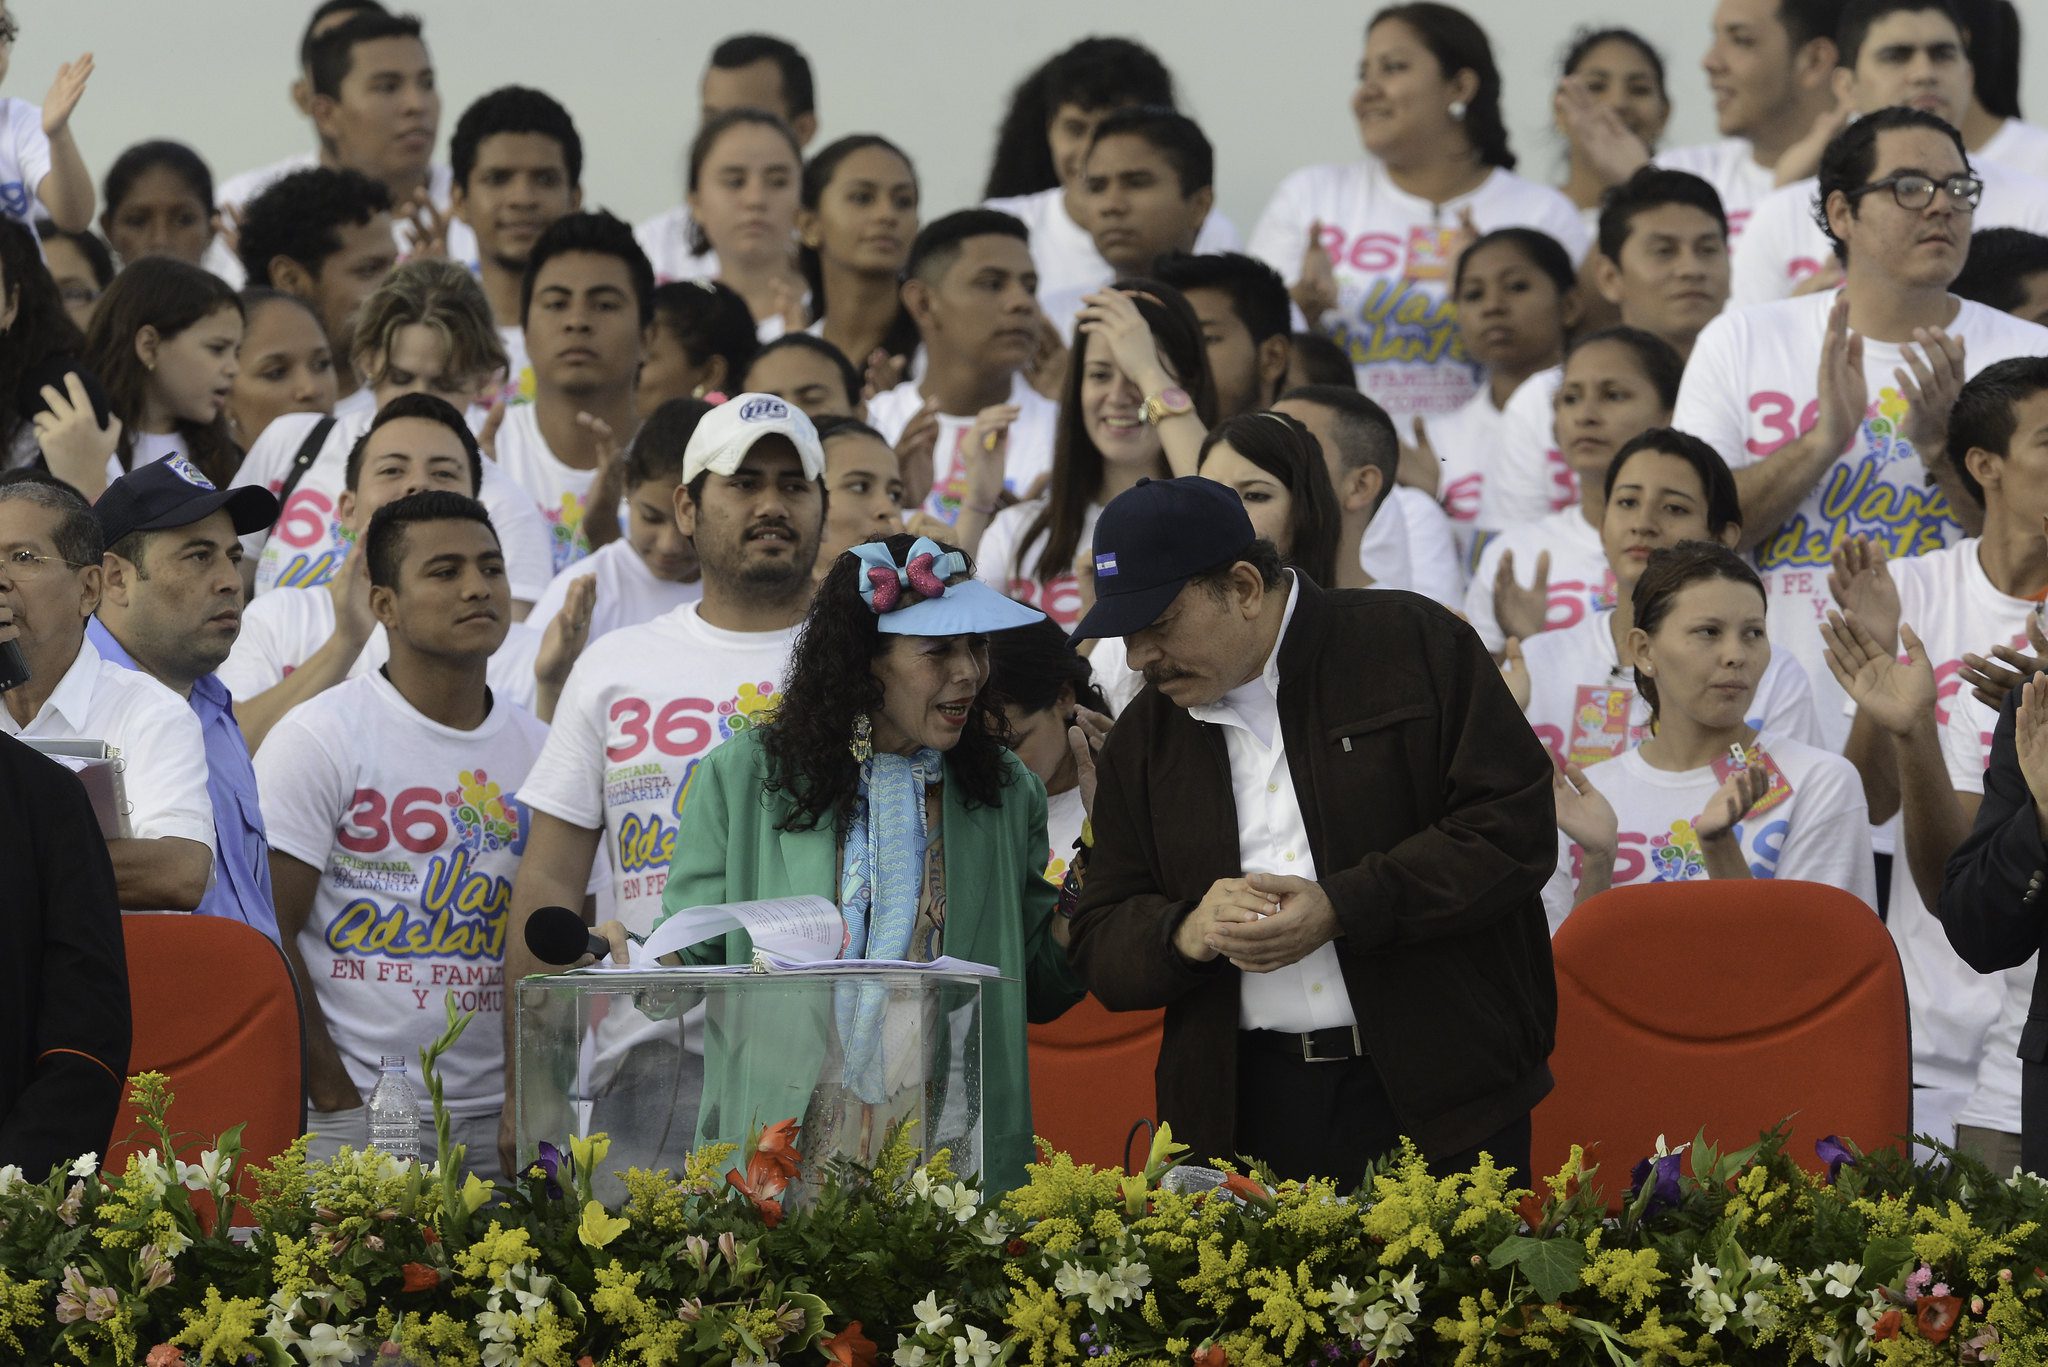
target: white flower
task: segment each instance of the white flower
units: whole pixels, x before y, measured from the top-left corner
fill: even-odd
[[[964,1224],[972,1221],[978,1209],[978,1198],[965,1184],[955,1183],[950,1186],[938,1185],[932,1187],[929,1194],[932,1205],[943,1212],[951,1213],[958,1222]]]
[[[954,1350],[956,1367],[986,1367],[993,1361],[998,1349],[998,1344],[991,1340],[985,1332],[978,1327],[968,1326],[965,1337],[955,1336],[951,1341]]]
[[[1127,1303],[1134,1302],[1142,1298],[1142,1290],[1150,1284],[1151,1274],[1148,1265],[1142,1262],[1134,1263],[1121,1256],[1108,1272],[1107,1277],[1117,1295]]]
[[[1054,1279],[1055,1289],[1064,1297],[1073,1298],[1085,1295],[1091,1282],[1091,1273],[1073,1262],[1063,1262],[1056,1271]]]
[[[1341,1312],[1348,1310],[1356,1304],[1359,1298],[1358,1292],[1354,1288],[1350,1287],[1346,1278],[1340,1275],[1332,1281],[1327,1293],[1329,1304],[1334,1311]]]
[[[322,1323],[314,1326],[299,1347],[309,1367],[320,1367],[324,1364],[353,1362],[359,1355],[358,1347],[345,1330],[331,1324]]]
[[[1759,1291],[1747,1291],[1741,1309],[1741,1317],[1744,1323],[1762,1330],[1769,1330],[1775,1327],[1780,1319],[1780,1312],[1774,1305],[1770,1304]]]
[[[1767,1279],[1776,1277],[1781,1272],[1781,1266],[1773,1259],[1765,1255],[1752,1255],[1749,1259],[1749,1269],[1753,1279]]]
[[[1861,1264],[1835,1262],[1829,1264],[1824,1270],[1827,1282],[1825,1290],[1829,1295],[1841,1298],[1853,1297],[1856,1293],[1856,1285],[1863,1271]]]
[[[942,1334],[953,1322],[949,1306],[941,1307],[937,1299],[936,1292],[932,1291],[913,1306],[913,1312],[917,1317],[920,1331],[934,1335]]]
[[[985,1216],[981,1226],[975,1236],[978,1242],[988,1247],[999,1247],[1008,1244],[1009,1232],[998,1211],[989,1211]],[[4,1187],[0,1187],[0,1191],[4,1191]]]
[[[71,1164],[68,1175],[77,1178],[86,1178],[98,1171],[98,1152],[89,1152],[82,1155]]]
[[[192,1244],[192,1240],[179,1228],[173,1227],[159,1239],[164,1256],[170,1259],[174,1259]]]
[[[17,1165],[10,1164],[0,1167],[0,1195],[4,1195],[16,1185],[22,1182],[24,1178],[23,1170]]]
[[[913,1344],[899,1344],[891,1357],[897,1367],[925,1367],[930,1360],[926,1348]]]
[[[1420,1310],[1418,1269],[1413,1264],[1402,1278],[1384,1285],[1384,1290],[1398,1301],[1411,1316],[1419,1314]]]
[[[1844,1340],[1828,1336],[1822,1340],[1827,1350],[1822,1360],[1824,1367],[1848,1367],[1847,1346]]]
[[[160,1159],[153,1149],[136,1156],[133,1176],[138,1180],[152,1199],[160,1198],[173,1182],[173,1174]]]
[[[475,1321],[480,1338],[489,1342],[508,1343],[514,1340],[520,1327],[520,1317],[515,1312],[498,1308],[497,1298],[493,1296],[490,1306],[478,1312]]]
[[[1703,1326],[1711,1333],[1719,1333],[1725,1326],[1727,1316],[1735,1312],[1736,1303],[1731,1295],[1710,1291],[1697,1295],[1695,1309],[1701,1318]]]
[[[921,1199],[930,1200],[934,1188],[930,1175],[926,1167],[921,1166],[911,1173],[910,1184],[915,1195]]]
[[[1692,1267],[1683,1284],[1696,1295],[1711,1295],[1721,1271],[1716,1267],[1704,1264],[1695,1253],[1692,1262]]]
[[[198,1164],[189,1164],[182,1161],[176,1161],[176,1178],[187,1189],[195,1192],[215,1189],[232,1168],[233,1160],[231,1156],[225,1156],[218,1150],[202,1150]]]

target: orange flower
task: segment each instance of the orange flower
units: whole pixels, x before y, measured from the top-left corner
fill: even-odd
[[[440,1237],[435,1229],[430,1226],[424,1226],[421,1231],[423,1241],[429,1245],[438,1245],[441,1241]]]
[[[1193,1367],[1230,1367],[1230,1359],[1227,1350],[1219,1345],[1210,1344],[1195,1350],[1192,1356]]]
[[[1546,1225],[1544,1217],[1546,1202],[1543,1197],[1532,1192],[1518,1200],[1515,1211],[1531,1232],[1540,1236]]]
[[[783,1216],[783,1208],[779,1201],[759,1193],[736,1168],[728,1171],[726,1178],[730,1185],[747,1197],[761,1216],[766,1227],[772,1229],[778,1226]]]
[[[187,1360],[181,1348],[165,1343],[160,1343],[149,1350],[145,1360],[146,1367],[185,1367]]]
[[[1940,1344],[1947,1338],[1957,1322],[1961,1311],[1960,1297],[1950,1296],[1923,1296],[1917,1301],[1915,1315],[1916,1325],[1922,1337],[1934,1344]]]
[[[1875,1341],[1888,1340],[1896,1337],[1901,1330],[1903,1319],[1902,1311],[1896,1308],[1888,1310],[1876,1320],[1870,1332],[1871,1339]]]
[[[756,1144],[754,1154],[749,1163],[750,1177],[758,1170],[775,1170],[783,1186],[797,1179],[802,1155],[793,1145],[800,1128],[794,1119],[785,1119],[765,1128]]]
[[[1225,1191],[1246,1200],[1269,1206],[1273,1204],[1273,1197],[1263,1186],[1251,1178],[1241,1174],[1229,1173],[1221,1185]]]
[[[406,1293],[429,1291],[435,1288],[441,1280],[441,1276],[437,1270],[428,1265],[416,1262],[406,1262],[402,1267],[403,1282],[402,1291]]]
[[[873,1367],[877,1359],[878,1346],[863,1335],[861,1321],[855,1320],[839,1333],[823,1341],[820,1347],[834,1367]]]

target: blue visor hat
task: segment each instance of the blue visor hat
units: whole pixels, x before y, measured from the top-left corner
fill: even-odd
[[[877,615],[877,629],[883,633],[938,637],[990,633],[1028,625],[1044,618],[1043,612],[1005,596],[976,579],[949,584],[945,581],[966,573],[966,558],[958,551],[947,552],[929,538],[919,537],[909,548],[903,564],[897,564],[883,541],[862,543],[849,550],[861,562],[858,588],[863,602]]]

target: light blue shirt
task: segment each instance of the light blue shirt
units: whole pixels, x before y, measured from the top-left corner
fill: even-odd
[[[208,766],[207,788],[214,815],[216,843],[216,877],[195,913],[240,921],[258,930],[275,942],[279,939],[268,859],[268,845],[262,820],[255,774],[248,748],[233,713],[231,694],[214,674],[198,679],[187,701],[201,723]],[[94,646],[106,660],[139,672],[140,666],[95,616],[86,627]]]

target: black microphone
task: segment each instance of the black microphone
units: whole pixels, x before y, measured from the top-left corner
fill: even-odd
[[[576,912],[561,906],[541,906],[530,915],[525,927],[525,941],[528,951],[544,963],[561,966],[576,964],[586,953],[605,961],[611,954],[611,946],[604,938],[591,930]]]
[[[17,638],[11,638],[0,643],[0,692],[4,692],[30,681],[30,672],[25,655]]]

